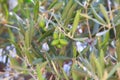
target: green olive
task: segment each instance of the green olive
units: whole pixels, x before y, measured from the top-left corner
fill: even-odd
[[[68,41],[64,39],[59,39],[61,45],[67,45],[68,43]]]
[[[57,39],[58,40],[53,40],[51,44],[51,45],[55,46],[53,45],[58,45],[59,44],[59,40]]]
[[[59,33],[55,32],[53,34],[53,39],[58,39],[58,34]]]
[[[57,48],[62,48],[62,46],[63,45],[59,44],[55,46],[57,46]]]
[[[44,19],[39,22],[39,26],[42,28],[44,28],[46,24]]]

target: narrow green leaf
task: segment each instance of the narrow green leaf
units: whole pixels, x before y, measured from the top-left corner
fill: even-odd
[[[104,4],[100,4],[100,9],[107,22],[109,25],[110,23],[110,18],[109,20],[108,14],[104,6],[102,5]]]
[[[96,19],[100,22],[104,24],[106,24],[104,20],[98,15],[93,6],[91,6],[92,11]]]
[[[83,79],[86,75],[86,77],[90,77],[86,72],[79,69],[72,69],[72,76],[73,80],[80,80]]]
[[[36,69],[38,80],[45,80],[42,74],[41,69],[44,68],[46,67],[44,66],[46,66],[48,62],[47,61],[42,63],[40,64],[41,65],[37,64]]]
[[[98,60],[94,54],[93,52],[90,57],[90,61],[92,65],[95,72],[96,74],[97,72],[98,77],[101,79],[103,75],[102,76],[103,72],[102,74],[102,69],[100,64]],[[97,70],[97,71],[96,72],[96,70]]]
[[[25,55],[27,58],[29,62],[29,63],[33,63],[34,57],[35,59],[35,54],[31,52],[27,49],[24,50]]]
[[[116,47],[117,59],[119,63],[120,61],[120,48],[119,50],[120,46],[120,42],[119,38],[116,42]]]
[[[19,67],[20,65],[18,61],[16,60],[17,59],[9,56],[10,60],[10,65],[15,67]]]
[[[109,73],[107,79],[109,79],[116,71],[120,66],[120,62],[118,63],[117,63]]]
[[[27,3],[34,2],[33,0],[23,0]]]
[[[13,33],[9,27],[8,29],[9,35],[10,37],[10,41],[15,42],[15,38]]]
[[[42,63],[42,58],[37,58],[39,59],[35,59],[32,63],[35,65],[40,63],[41,61]]]
[[[59,2],[55,4],[52,8],[55,10],[57,10],[61,8],[63,4],[63,2]]]
[[[61,69],[66,80],[70,80],[69,79],[67,75],[63,69],[61,67]]]
[[[100,43],[101,48],[102,46],[106,46],[108,44],[109,38],[109,31],[108,31],[103,35],[105,35],[101,44]]]
[[[79,14],[83,17],[85,17],[99,24],[106,26],[106,25],[93,18],[87,15],[88,14],[83,14],[81,13]]]
[[[102,79],[103,75],[102,76],[103,73],[101,65],[98,60],[97,58],[93,59],[95,60],[96,70],[97,68],[97,73],[100,79]]]
[[[41,69],[39,65],[38,66],[37,64],[36,69],[38,80],[44,80]]]
[[[116,26],[120,24],[120,11],[118,11],[118,12],[114,17],[113,21],[115,25]]]
[[[93,72],[96,73],[96,69],[95,60],[95,56],[92,52],[90,55],[90,63],[92,66]]]
[[[22,57],[22,54],[20,53],[22,53],[20,48],[18,44],[14,41],[11,41],[10,39],[11,44],[13,44],[14,45],[17,52],[17,55],[20,57]]]
[[[73,46],[73,56],[76,57],[77,55],[77,50],[75,46]]]
[[[49,5],[48,9],[51,9],[58,1],[59,0],[56,0],[52,1],[53,2]]]
[[[66,19],[65,17],[65,26],[67,26],[67,25],[71,19],[74,11],[77,6],[77,3],[74,3],[68,12],[67,17]]]
[[[29,48],[30,46],[30,40],[29,35],[29,31],[28,29],[25,33],[25,44],[26,48]]]
[[[5,5],[4,3],[3,8],[4,6],[5,16],[7,20],[9,16],[9,12],[6,4]]]
[[[101,48],[99,60],[101,67],[102,70],[101,70],[103,74],[104,72],[105,65],[104,60],[104,53],[102,49]]]
[[[52,35],[53,31],[54,33],[54,28],[50,30],[49,30],[42,35],[38,40],[38,42],[42,41],[42,40],[51,35]]]
[[[36,22],[38,17],[39,12],[39,8],[40,4],[39,6],[39,1],[36,1],[34,8],[34,18]]]
[[[87,46],[81,53],[82,55],[86,53],[87,53],[88,49],[89,51],[90,46]]]
[[[72,30],[72,36],[74,36],[76,30],[79,23],[80,16],[80,12],[82,11],[78,10],[74,19]]]
[[[62,13],[62,19],[65,19],[67,15],[69,10],[71,7],[73,3],[73,0],[69,0],[69,1],[64,9]]]
[[[54,62],[52,61],[51,61],[53,68],[58,77],[60,77],[60,75],[56,67]]]

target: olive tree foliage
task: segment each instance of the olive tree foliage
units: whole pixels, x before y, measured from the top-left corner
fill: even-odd
[[[52,80],[64,80],[62,79],[71,80],[69,79],[78,80],[82,79],[89,80],[106,80],[111,78],[115,79],[119,79],[120,77],[119,73],[120,69],[119,68],[120,64],[119,45],[120,47],[119,40],[120,10],[120,0],[13,0],[13,3],[10,3],[11,0],[0,0],[0,48],[4,48],[8,45],[14,45],[16,52],[17,56],[13,58],[9,55],[8,55],[11,62],[10,64],[16,68],[16,71],[23,71],[23,74],[28,74],[32,76],[36,80],[48,80],[52,77]],[[51,73],[50,77],[48,77],[47,73]],[[67,70],[66,67],[64,67],[67,66]],[[37,77],[34,76],[37,75]]]

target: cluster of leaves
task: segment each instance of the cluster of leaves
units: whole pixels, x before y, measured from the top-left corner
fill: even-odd
[[[119,70],[120,64],[119,59],[120,61],[119,49],[117,47],[117,53],[114,49],[116,48],[111,44],[115,39],[119,43],[119,31],[120,20],[119,2],[117,8],[112,4],[118,1],[111,1],[111,4],[109,4],[109,0],[107,3],[102,0],[98,2],[94,0],[57,0],[22,0],[18,0],[19,4],[11,12],[7,7],[7,3],[3,0],[0,3],[5,3],[0,5],[0,8],[6,11],[1,10],[0,13],[2,18],[0,20],[0,44],[6,46],[6,40],[1,40],[2,39],[7,39],[7,43],[15,46],[18,56],[13,59],[10,55],[9,57],[11,61],[11,67],[23,73],[24,74],[28,74],[32,76],[34,80],[64,80],[62,79],[71,80],[69,79],[78,80],[84,79],[87,80],[106,80],[111,78],[116,80],[120,78]],[[68,75],[63,68],[64,64],[69,62],[72,61],[72,65],[70,65],[71,68]],[[79,50],[80,46],[76,46],[76,42],[80,42],[86,45],[81,52]],[[46,46],[49,46],[49,49],[47,49],[42,45],[47,42]],[[79,27],[82,31],[82,33],[79,33]],[[6,32],[7,36],[4,36]],[[120,44],[116,45],[120,47]],[[117,31],[118,35],[116,36]],[[45,74],[45,79],[44,77]]]

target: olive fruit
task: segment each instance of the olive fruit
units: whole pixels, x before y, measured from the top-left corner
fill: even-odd
[[[53,40],[51,44],[52,45],[58,45],[59,44],[59,40],[57,39],[58,40]]]
[[[42,28],[44,28],[46,24],[44,19],[39,22],[39,26]]]
[[[57,48],[62,48],[62,46],[63,45],[59,44],[58,43]]]
[[[58,34],[59,33],[55,32],[53,34],[53,39],[58,39]]]
[[[60,44],[63,45],[67,45],[68,43],[68,41],[64,39],[59,39]]]

